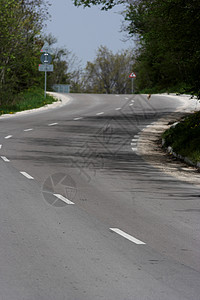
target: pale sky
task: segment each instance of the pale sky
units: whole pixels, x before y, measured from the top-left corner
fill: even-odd
[[[118,12],[123,9],[121,7],[117,8],[117,7],[107,12],[105,11],[101,11],[99,7],[84,8],[80,7],[78,8],[74,6],[72,0],[50,0],[52,5],[49,11],[52,17],[52,21],[47,23],[47,28],[45,29],[45,33],[52,33],[58,40],[57,46],[61,47],[63,46],[77,55],[82,61],[84,67],[87,61],[92,61],[95,57],[96,51],[100,45],[106,46],[115,53],[119,50],[126,49],[134,46],[132,41],[123,42],[125,35],[125,33],[120,31],[123,18]]]

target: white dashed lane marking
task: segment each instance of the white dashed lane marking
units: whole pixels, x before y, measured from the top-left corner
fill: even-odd
[[[121,110],[121,108],[119,107],[114,110]]]
[[[139,240],[132,236],[117,228],[110,228],[110,230],[120,235],[134,243],[140,245],[145,245],[145,243],[140,240]]]
[[[53,194],[54,196],[66,203],[70,205],[71,205],[75,204],[69,200],[61,195],[59,194]]]
[[[29,129],[25,129],[24,132],[32,131],[34,129],[30,128]]]
[[[72,119],[75,121],[82,119],[84,117],[78,117],[76,118]]]
[[[0,143],[0,148],[1,150],[2,146]]]
[[[99,116],[97,115],[103,115],[104,113],[105,112],[100,112],[95,115]]]
[[[3,156],[1,156],[1,159],[6,162],[9,162],[10,161],[7,157]]]
[[[9,139],[13,136],[11,135],[9,135],[5,137],[5,139]]]
[[[19,172],[24,176],[29,179],[34,179],[32,176],[27,173],[23,171]]]
[[[58,124],[59,123],[50,123],[52,124],[48,124],[48,126],[54,126]]]

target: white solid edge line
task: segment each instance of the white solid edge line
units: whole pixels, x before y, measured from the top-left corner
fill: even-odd
[[[61,200],[66,203],[70,205],[71,205],[75,204],[69,200],[61,195],[59,194],[53,194],[53,195]]]
[[[29,129],[25,129],[24,132],[32,131],[34,129],[30,128]]]
[[[100,112],[95,115],[103,115],[104,113],[105,112]]]
[[[8,139],[12,137],[12,135],[9,135],[4,138],[7,139]]]
[[[139,240],[132,236],[117,228],[110,228],[110,230],[120,235],[134,243],[140,245],[144,245],[147,243],[145,243],[140,240]]]
[[[27,173],[23,171],[19,172],[24,176],[29,179],[34,179],[32,176]]]
[[[48,126],[53,126],[59,124],[57,123],[50,123],[52,124],[48,124]]]
[[[6,162],[7,162],[11,161],[5,157],[6,156],[1,156],[2,160]]]

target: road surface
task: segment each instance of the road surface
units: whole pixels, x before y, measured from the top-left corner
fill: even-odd
[[[61,108],[0,119],[1,136],[0,141],[0,192],[0,300],[95,300],[100,299],[113,300],[200,300],[200,195],[199,186],[183,182],[176,178],[165,174],[144,161],[138,152],[137,145],[142,130],[160,118],[178,110],[182,104],[178,99],[165,96],[154,96],[148,101],[144,95],[91,95],[71,94],[69,102]]]

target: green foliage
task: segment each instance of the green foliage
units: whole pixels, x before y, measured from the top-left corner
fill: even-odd
[[[39,88],[32,88],[15,95],[14,98],[9,103],[0,107],[0,115],[5,114],[12,114],[16,112],[21,111],[37,108],[41,107],[47,104],[50,104],[56,101],[53,97],[47,94],[45,100],[44,97],[44,90]]]
[[[128,76],[132,72],[133,59],[133,55],[131,50],[126,50],[113,54],[106,46],[101,46],[98,50],[94,62],[88,62],[86,68],[84,80],[85,84],[85,92],[102,93],[108,93],[106,94],[115,93],[121,94],[126,93],[131,93],[131,81]]]
[[[175,90],[180,87],[180,92],[195,94],[200,98],[200,41],[199,37],[200,27],[200,1],[194,0],[149,0],[112,1],[86,0],[74,0],[74,5],[88,7],[92,5],[100,5],[102,9],[109,9],[118,4],[124,4],[125,29],[128,33],[130,37],[134,37],[137,41],[138,46],[134,69],[137,74],[136,82],[138,91],[146,89],[159,91],[164,90]]]
[[[41,45],[39,38],[40,31],[42,26],[43,15],[45,4],[42,0],[37,0],[33,1],[29,0],[1,0],[0,3],[0,78],[0,104],[7,104],[12,100],[13,96],[28,88],[30,86],[39,84],[39,77],[42,74],[38,74],[38,64]]]
[[[52,85],[57,84],[70,84],[70,90],[73,92],[80,92],[81,90],[81,79],[82,69],[80,65],[80,61],[76,56],[76,55],[64,47],[56,48],[53,46],[57,43],[57,39],[51,34],[49,34],[45,36],[44,35],[43,40],[48,43],[51,49],[51,53],[54,67],[54,71],[52,72],[47,73],[48,78],[47,82],[48,86],[48,89],[51,90],[52,89]]]
[[[189,158],[195,162],[200,161],[200,112],[197,112],[193,114],[189,116],[188,116],[174,127],[172,127],[166,131],[163,135],[163,137],[165,140],[165,145],[166,147],[171,146],[175,152],[183,156],[185,156]]]
[[[8,107],[9,110],[15,110],[15,104],[16,100],[20,111],[23,101],[20,101],[22,93],[31,87],[43,87],[44,83],[44,72],[38,72],[38,66],[40,62],[40,52],[45,40],[51,45],[56,43],[56,38],[50,35],[46,37],[41,37],[41,28],[42,30],[44,20],[48,17],[48,0],[0,0],[0,104],[2,108]],[[64,84],[69,83],[73,79],[77,80],[77,69],[70,67],[74,61],[79,61],[69,51],[63,48],[55,49],[53,54],[54,72],[47,74],[49,87],[53,84],[59,83]]]
[[[124,3],[124,1],[116,0],[109,0],[111,1],[103,0],[73,0],[73,1],[76,6],[80,6],[83,5],[85,7],[91,7],[91,5],[100,5],[103,7],[100,9],[104,10],[107,10],[112,8],[116,5],[123,3]]]
[[[140,40],[140,46],[135,66],[137,73],[137,80],[139,89],[146,87],[150,88],[155,87],[159,90],[164,88],[168,90],[178,86],[183,87],[182,91],[200,95],[199,81],[200,75],[200,40],[198,36],[200,29],[200,19],[199,15],[200,9],[200,3],[197,1],[188,1],[182,0],[170,1],[162,1],[158,0],[148,1],[141,0],[139,1],[134,1],[126,15],[126,19],[129,23],[127,29],[131,35],[137,35]]]
[[[53,59],[54,71],[48,74],[48,84],[49,88],[51,88],[53,84],[69,84],[70,82],[70,78],[67,61],[69,53],[66,49],[55,49],[53,55]]]

